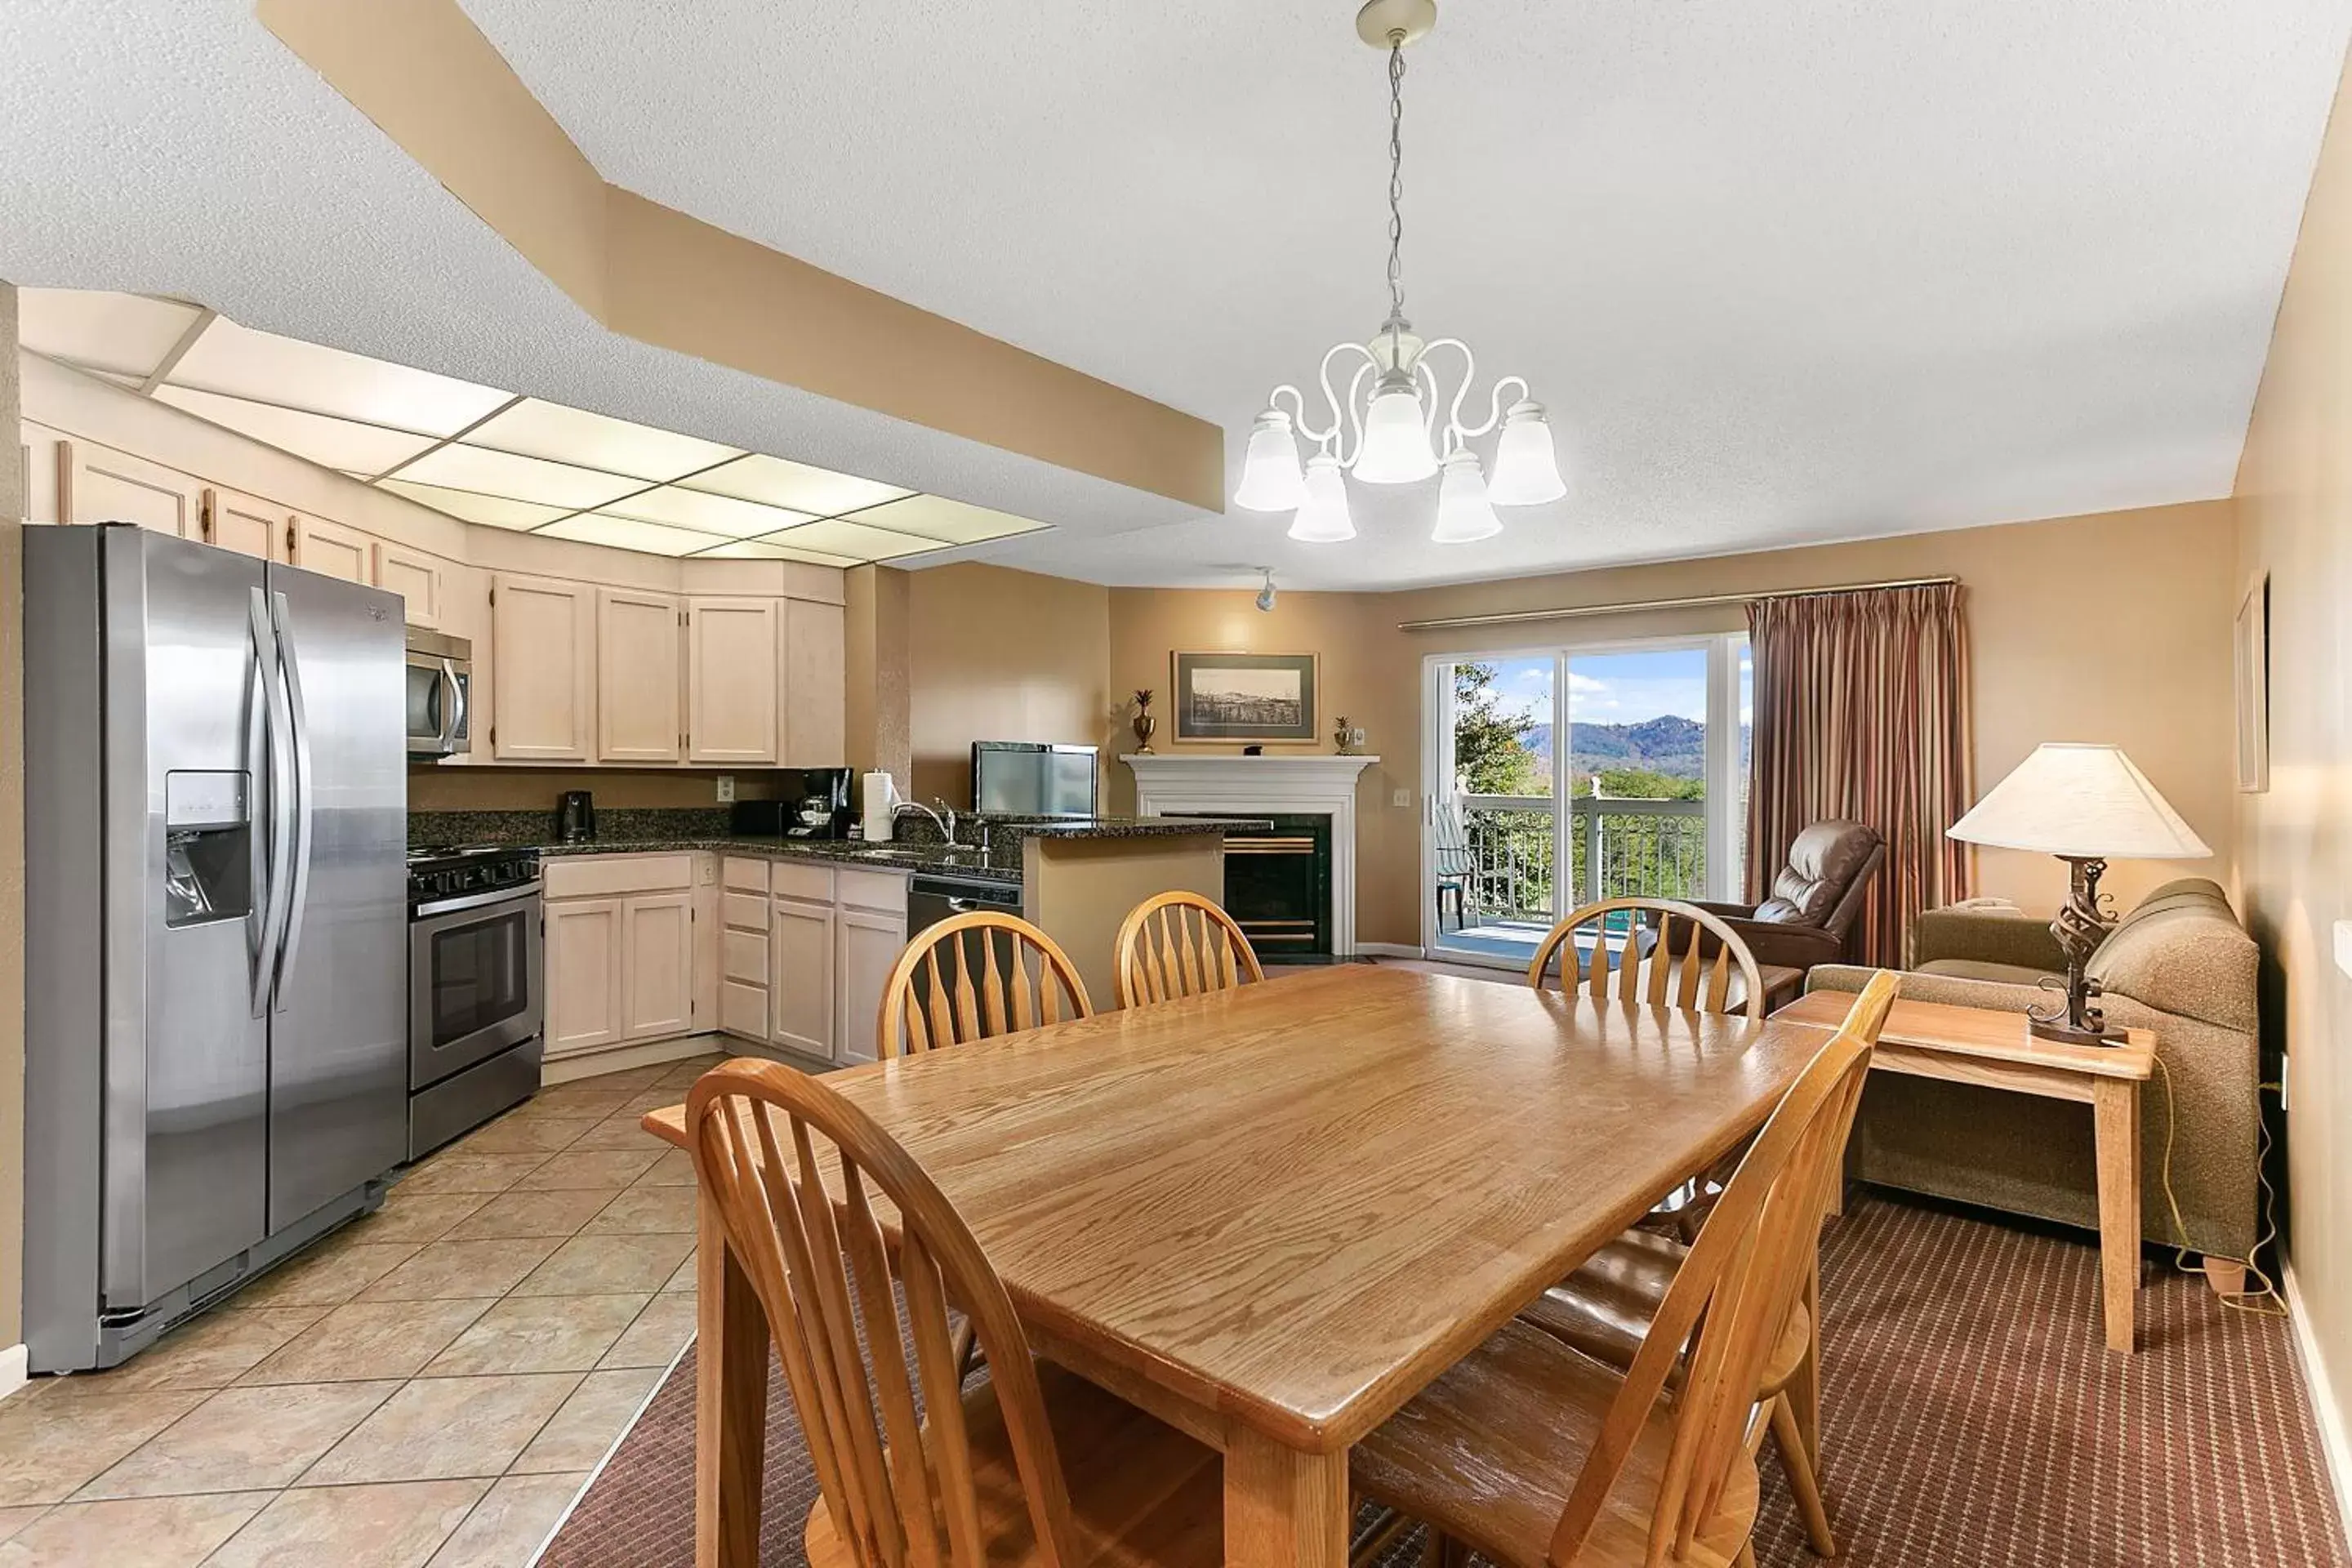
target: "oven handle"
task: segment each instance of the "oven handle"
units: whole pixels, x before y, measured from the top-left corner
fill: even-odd
[[[468,894],[417,905],[412,912],[412,920],[424,920],[434,916],[483,908],[504,902],[516,902],[538,897],[541,891],[541,885],[535,881],[527,885],[494,889],[479,893]]]

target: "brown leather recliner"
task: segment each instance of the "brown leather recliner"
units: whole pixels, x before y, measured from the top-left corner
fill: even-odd
[[[1842,961],[1868,883],[1886,858],[1884,841],[1877,830],[1861,823],[1832,819],[1805,827],[1791,845],[1786,864],[1774,879],[1772,896],[1755,906],[1698,901],[1698,906],[1725,919],[1747,943],[1759,965],[1806,968]]]

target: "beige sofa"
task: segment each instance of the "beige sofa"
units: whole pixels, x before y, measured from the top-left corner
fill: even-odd
[[[2258,1226],[2257,951],[2216,883],[2187,878],[2159,887],[2117,924],[2088,962],[2110,1025],[2154,1030],[2162,1069],[2143,1093],[2143,1230],[2148,1239],[2242,1260],[2255,1245]],[[2097,1223],[2088,1108],[1970,1086],[1880,1073],[1872,1079],[1850,1148],[1853,1173],[1861,1179],[2091,1228]],[[2063,999],[2041,983],[2063,973],[2063,959],[2045,922],[2014,913],[1943,909],[1918,917],[1900,994],[1915,999],[2018,1011]],[[2187,1234],[2176,1228],[2162,1184],[2168,1087],[2178,1119],[2170,1170]],[[1873,971],[1844,965],[1814,968],[1807,988],[1857,991]]]

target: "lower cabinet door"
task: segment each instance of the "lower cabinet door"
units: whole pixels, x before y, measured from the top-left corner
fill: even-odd
[[[616,899],[551,900],[544,905],[544,1025],[546,1054],[550,1058],[618,1043],[624,1038],[622,992],[623,900]]]
[[[770,1000],[768,987],[730,979],[722,979],[719,991],[719,1027],[726,1034],[761,1042],[768,1040],[770,1026]]]
[[[834,910],[828,906],[780,898],[774,901],[771,932],[770,994],[772,1009],[772,1039],[777,1044],[819,1058],[833,1059],[835,1055],[834,994]]]
[[[839,1059],[845,1061],[869,1061],[877,1058],[880,1011],[885,987],[907,942],[905,915],[844,908],[835,914],[837,1014],[837,1037],[840,1042]]]
[[[693,1032],[693,898],[688,890],[627,897],[621,901],[624,952],[622,994],[624,1037],[632,1040],[654,1039]]]

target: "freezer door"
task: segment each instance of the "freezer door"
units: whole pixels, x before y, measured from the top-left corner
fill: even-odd
[[[265,569],[250,558],[140,530],[102,530],[106,1009],[103,1084],[102,1299],[108,1308],[140,1308],[261,1240],[266,1233],[268,1025],[253,1005],[265,963],[262,921],[268,879],[263,830],[273,806],[258,673],[268,649],[257,647],[250,606]]]
[[[283,666],[291,731],[291,876],[270,1008],[268,1227],[276,1231],[395,1164],[405,1156],[406,1002],[404,639],[399,597],[296,568],[268,567],[269,605]]]

